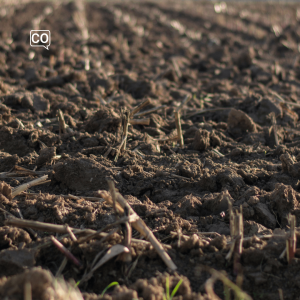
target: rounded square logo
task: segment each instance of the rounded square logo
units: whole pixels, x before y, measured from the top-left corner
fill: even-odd
[[[51,35],[50,30],[31,30],[30,33],[30,46],[35,47],[43,47],[49,50],[49,47],[51,43]]]

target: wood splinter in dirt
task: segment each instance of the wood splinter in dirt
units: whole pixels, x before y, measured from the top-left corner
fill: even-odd
[[[177,130],[177,134],[181,149],[184,145],[184,142],[181,125],[181,119],[180,114],[182,109],[187,103],[190,100],[191,96],[192,95],[188,95],[190,94],[186,95],[184,99],[180,105],[175,111],[174,113],[175,117],[175,122]]]
[[[59,135],[66,133],[66,124],[64,118],[63,112],[59,109],[58,111],[59,125]]]
[[[284,300],[283,293],[282,289],[278,289],[279,297],[280,300]]]
[[[183,148],[184,144],[184,142],[181,126],[180,112],[178,111],[176,111],[174,112],[175,116],[175,122],[177,130],[178,138],[180,145],[181,148]]]
[[[122,242],[123,245],[129,249],[129,252],[124,252],[120,255],[118,259],[122,261],[128,265],[126,266],[125,264],[125,271],[127,274],[128,266],[132,261],[131,247],[132,233],[132,229],[130,224],[131,223],[127,221],[123,223],[121,223],[122,226],[122,230],[124,234],[124,239]],[[127,208],[124,209],[125,216],[129,217],[129,212]]]
[[[90,268],[90,270],[89,272],[85,271],[85,273],[80,281],[80,284],[90,279],[95,271],[108,261],[112,259],[114,257],[122,254],[123,253],[129,253],[129,249],[122,245],[119,244],[112,246],[99,261],[98,261],[99,257],[103,254],[103,251],[99,252],[96,256]]]
[[[114,162],[115,161],[117,161],[120,152],[126,150],[126,142],[128,134],[128,128],[130,115],[129,112],[125,112],[125,115],[123,121],[123,137],[120,145],[118,149],[116,154]]]
[[[30,188],[31,187],[42,184],[50,181],[46,180],[48,179],[48,175],[45,175],[41,177],[31,181],[27,183],[25,183],[17,187],[12,190],[12,198],[20,194],[24,191]]]
[[[94,272],[105,263],[109,260],[118,255],[117,259],[123,261],[125,264],[121,267],[124,267],[124,273],[127,274],[130,269],[129,266],[132,260],[131,250],[132,232],[130,222],[134,222],[137,218],[133,215],[129,216],[129,210],[125,207],[124,211],[125,215],[120,220],[119,213],[122,209],[116,200],[116,193],[114,185],[112,181],[108,179],[108,182],[114,205],[115,214],[118,219],[117,221],[113,223],[108,225],[95,233],[88,236],[78,241],[80,243],[85,242],[95,237],[100,233],[106,230],[119,224],[122,225],[122,230],[124,234],[124,240],[122,241],[122,245],[120,244],[112,246],[98,262],[98,260],[103,253],[103,251],[101,251],[96,255],[90,268],[86,269],[80,283],[84,282],[90,279]],[[107,236],[119,230],[119,226],[108,233]],[[104,241],[107,237],[103,237],[100,242]]]
[[[243,234],[243,224],[242,205],[240,208],[240,212],[234,213],[232,209],[232,204],[228,198],[229,213],[230,215],[230,232],[232,239],[233,243],[232,244],[229,252],[226,256],[226,260],[230,260],[232,256],[233,253],[234,255],[233,262],[233,266],[234,274],[237,275],[240,273],[241,266],[240,263],[240,259],[242,254]]]
[[[53,236],[51,236],[51,239],[56,248],[63,254],[71,261],[77,266],[80,267],[82,266],[81,262],[62,244]]]
[[[72,241],[75,242],[73,241],[77,241],[77,239],[70,227],[67,225],[66,224],[66,229],[68,232]]]
[[[181,111],[184,106],[188,103],[191,98],[191,95],[189,94],[187,94],[180,105],[177,109],[177,111]]]
[[[296,232],[295,234],[296,221],[295,216],[290,214],[288,218],[288,220],[290,224],[290,231],[288,236],[286,240],[286,251],[288,264],[291,264],[292,261],[295,256],[296,248]]]
[[[155,175],[159,177],[166,176],[170,176],[181,179],[190,179],[190,178],[174,174],[166,172],[159,170],[157,170],[155,174],[157,174]]]
[[[150,104],[150,100],[148,98],[147,100],[143,102],[139,105],[132,109],[132,110],[130,114],[130,118],[131,118],[136,114],[142,109],[145,107]]]
[[[111,152],[113,148],[112,148],[110,145],[104,154],[103,157],[107,158],[110,153]]]
[[[204,113],[220,111],[225,110],[229,110],[233,108],[234,107],[220,107],[216,108],[212,108],[202,109],[195,112],[193,112],[190,114],[185,115],[184,118],[190,118],[196,115],[200,114],[204,114]]]
[[[59,194],[61,195],[56,195],[56,196],[65,198],[66,199],[78,200],[82,200],[82,199],[87,201],[96,202],[100,202],[98,203],[104,202],[104,199],[98,197],[80,196],[75,196],[71,194],[65,195]],[[22,195],[34,197],[37,197],[41,195],[40,193],[34,193],[22,192]]]
[[[135,212],[128,203],[122,196],[120,193],[116,193],[116,199],[118,206],[116,204],[116,209],[120,211],[118,212],[122,214],[124,213],[125,206],[128,210],[130,215],[134,215],[138,217],[136,221],[131,223],[132,226],[143,236],[148,240],[149,240],[153,247],[157,252],[158,254],[169,268],[172,270],[176,270],[177,268],[169,256],[163,248],[152,232],[147,226],[144,222]],[[106,191],[100,191],[98,192],[101,198],[105,199],[108,204],[113,205],[115,205],[113,203],[112,196]]]
[[[224,288],[225,299],[231,299],[231,297],[230,292],[233,291],[235,295],[235,299],[253,300],[252,299],[252,297],[251,297],[242,290],[238,285],[233,283],[230,279],[227,278],[226,273],[221,272],[211,268],[205,266],[201,267],[206,271],[210,273],[212,276],[205,283],[205,289],[209,297],[209,299],[216,300],[222,300],[215,293],[213,287],[214,284],[216,280],[218,280],[222,281]]]
[[[155,141],[160,142],[174,141],[178,141],[178,136],[176,135],[177,136],[168,137],[164,138],[154,139]]]
[[[22,228],[30,228],[46,232],[52,232],[66,234],[70,235],[69,234],[66,228],[66,226],[36,221],[20,219],[17,218],[8,212],[4,212],[11,216],[9,219],[5,220],[5,224],[8,225],[17,227]],[[71,228],[74,234],[83,234],[87,235],[96,234],[100,237],[107,237],[109,233],[102,232],[98,232],[94,230],[90,229],[85,229]],[[132,242],[145,244],[149,246],[150,242],[143,240],[132,238]],[[170,245],[163,244],[164,247],[168,249],[172,249]],[[131,215],[130,216],[130,220],[135,219],[135,217]],[[0,208],[0,210],[4,211],[4,210]]]
[[[162,106],[155,107],[150,109],[146,111],[145,111],[135,114],[135,117],[141,116],[140,117],[145,115],[148,114],[155,112],[159,110],[167,107],[166,105],[162,105]]]
[[[67,256],[65,256],[60,266],[55,275],[55,277],[60,277],[67,264],[68,259]],[[69,234],[72,241],[75,242],[77,241],[77,239],[70,227],[67,224],[65,227]],[[52,242],[54,241],[51,238]]]
[[[179,78],[183,77],[182,76],[182,74],[177,62],[176,58],[173,57],[172,59],[172,63],[176,74],[178,77]]]
[[[149,125],[150,123],[150,118],[145,118],[143,119],[131,119],[130,122],[131,125]]]
[[[36,171],[24,168],[25,167],[18,166],[16,165],[10,170],[6,172],[1,172],[0,174],[0,178],[16,177],[27,176],[35,176],[44,175],[50,171]]]
[[[277,128],[276,117],[274,112],[272,112],[271,115],[272,126],[274,134],[275,144],[277,147],[279,144],[278,137]]]
[[[28,281],[26,281],[24,285],[24,300],[32,300],[32,287],[30,282]]]
[[[9,225],[21,228],[30,228],[42,231],[49,232],[53,232],[65,234],[67,233],[69,234],[67,229],[66,226],[36,221],[20,219],[14,217],[7,219],[5,222],[6,225]],[[83,233],[83,232],[87,234],[95,233],[97,231],[90,229],[83,229],[71,228],[74,234]]]

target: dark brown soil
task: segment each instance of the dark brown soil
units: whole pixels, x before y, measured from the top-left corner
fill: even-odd
[[[84,229],[100,230],[116,220],[113,208],[102,202],[88,200],[99,195],[98,190],[108,190],[107,178],[113,179],[118,190],[161,242],[167,245],[167,252],[177,267],[176,271],[170,271],[153,248],[141,243],[132,243],[132,272],[128,275],[121,260],[112,259],[94,272],[92,278],[75,290],[71,299],[97,300],[110,282],[117,281],[121,286],[109,289],[103,299],[163,299],[168,275],[171,292],[179,280],[183,281],[174,299],[210,299],[205,290],[205,282],[210,276],[203,266],[225,271],[231,281],[236,282],[232,261],[225,258],[230,249],[230,234],[228,200],[233,203],[233,211],[243,207],[244,231],[243,253],[241,259],[243,281],[241,288],[255,299],[280,299],[278,289],[282,289],[285,300],[300,299],[300,249],[296,249],[296,257],[289,265],[285,256],[281,256],[286,244],[283,234],[289,230],[288,214],[296,215],[296,223],[300,225],[300,126],[298,122],[300,111],[300,65],[299,56],[300,34],[300,6],[296,4],[229,3],[225,4],[189,1],[121,2],[85,3],[85,18],[78,20],[79,9],[75,2],[65,3],[43,2],[0,6],[0,186],[0,299],[23,299],[25,285],[30,281],[33,299],[68,299],[59,295],[54,277],[65,257],[49,242],[51,233],[7,226],[6,219],[14,217]],[[61,274],[67,280],[79,281],[98,253],[122,242],[123,234],[121,229],[104,242],[97,239],[79,245],[68,237],[60,240],[84,265],[80,269],[69,261]],[[123,129],[122,115],[148,99],[151,103],[141,111],[160,106],[164,107],[140,118],[149,118],[149,125],[129,125],[127,145],[115,160],[122,138]],[[50,30],[52,39],[49,49],[30,47],[29,34],[35,23],[41,29]],[[162,142],[157,140],[177,136],[174,112],[188,94],[192,99],[182,108],[181,119],[184,147],[173,141]],[[50,182],[33,187],[13,199],[10,194],[12,189],[41,175],[49,174]],[[57,111],[62,110],[67,127],[65,133],[60,133]],[[222,283],[217,282],[213,289],[222,300],[225,296]],[[36,171],[36,176],[19,173],[16,166]],[[87,40],[81,35],[85,20],[89,35]],[[91,69],[85,69],[86,45]],[[70,290],[71,283],[61,282],[61,290]],[[133,230],[133,237],[140,238],[139,233]],[[272,121],[272,115],[276,121],[276,131]],[[33,22],[42,15],[40,23]],[[78,197],[65,197],[70,194]]]

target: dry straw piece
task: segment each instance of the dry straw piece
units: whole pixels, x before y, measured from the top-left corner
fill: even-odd
[[[150,100],[148,99],[146,100],[139,105],[132,109],[131,113],[130,114],[130,118],[131,118],[136,114],[142,109],[148,105],[150,104]]]
[[[164,138],[154,139],[155,141],[160,142],[174,141],[178,141],[178,136],[176,135],[177,136],[168,137]]]
[[[177,111],[181,111],[184,106],[190,101],[191,97],[191,95],[189,94],[187,94],[180,105],[177,109]]]
[[[219,280],[223,282],[224,288],[225,299],[231,299],[230,292],[231,291],[233,291],[235,295],[235,299],[244,300],[252,300],[252,297],[251,297],[243,291],[241,289],[238,285],[234,284],[230,279],[228,279],[226,275],[214,269],[207,267],[203,267],[203,269],[208,272],[211,273],[212,277],[207,280],[205,284],[205,289],[209,297],[209,299],[214,300],[221,300],[214,292],[213,286],[216,280]]]
[[[175,116],[175,122],[177,130],[178,137],[181,148],[183,148],[184,144],[184,141],[181,127],[180,112],[178,111],[176,111],[174,112]]]
[[[181,111],[183,107],[187,104],[191,97],[191,95],[189,94],[187,94],[180,105],[175,111],[174,113],[175,117],[175,121],[177,132],[178,139],[181,147],[182,149],[184,145],[184,142],[181,125]]]
[[[129,219],[123,222],[122,221],[123,226],[123,230],[124,238],[122,244],[129,249],[129,252],[125,251],[124,252],[123,254],[119,256],[120,257],[118,258],[124,262],[129,263],[132,261],[131,250],[132,230],[129,220],[130,219],[129,210],[126,206],[124,210],[124,215]],[[117,197],[115,188],[114,184],[112,180],[108,180],[109,190],[112,197],[116,218],[119,218],[118,213],[116,206],[116,197]],[[136,216],[132,215],[135,219],[131,221],[133,222],[137,220]]]
[[[120,150],[122,151],[126,150],[126,142],[128,134],[128,128],[130,116],[129,112],[125,112],[124,117],[123,134],[123,140],[125,137],[125,139],[122,145],[121,146]]]
[[[112,150],[113,149],[110,145],[107,150],[104,154],[103,157],[106,157],[104,158],[108,157],[108,156]]]
[[[32,300],[32,287],[30,282],[28,281],[26,281],[24,285],[24,300]]]
[[[277,126],[276,117],[274,112],[272,112],[271,115],[272,126],[274,134],[275,144],[277,146],[279,145],[278,136],[277,130]]]
[[[24,191],[28,189],[33,186],[39,185],[50,181],[47,181],[48,177],[48,175],[45,175],[41,177],[24,184],[21,185],[17,187],[12,190],[12,198],[20,194]]]
[[[290,265],[292,261],[295,256],[296,248],[296,234],[295,230],[296,224],[296,220],[295,216],[290,214],[288,218],[290,226],[290,231],[286,240],[286,248],[287,260]]]
[[[217,108],[212,108],[202,109],[195,112],[193,112],[190,114],[185,115],[184,118],[190,118],[194,116],[199,114],[203,114],[209,112],[213,112],[225,110],[229,110],[233,108],[234,107],[221,107]]]
[[[278,289],[279,297],[280,300],[284,300],[283,293],[282,289]]]
[[[124,213],[124,209],[127,208],[129,212],[130,216],[132,215],[136,216],[137,220],[131,223],[132,227],[138,231],[139,231],[141,235],[145,237],[148,241],[149,240],[153,247],[157,252],[158,254],[169,268],[172,270],[176,270],[177,268],[158,240],[156,238],[152,232],[147,226],[144,222],[135,212],[128,203],[122,196],[121,194],[117,193],[116,194],[116,202],[117,200],[116,209],[117,211],[122,214]],[[107,191],[99,191],[100,196],[104,199],[105,199],[107,203],[113,206],[114,205],[112,197]]]
[[[75,264],[76,266],[81,267],[82,265],[80,261],[62,244],[53,236],[51,236],[51,239],[56,248],[63,254],[64,254],[66,258],[67,258]]]
[[[175,72],[179,79],[180,78],[182,77],[182,74],[177,62],[176,58],[172,58],[172,62]]]
[[[114,161],[117,161],[119,156],[120,152],[126,150],[126,144],[128,133],[128,128],[130,116],[129,112],[125,112],[124,116],[123,117],[123,135],[121,143],[118,148],[117,151]]]
[[[238,212],[234,213],[232,209],[232,205],[231,201],[227,198],[228,202],[230,221],[230,232],[232,240],[232,242],[229,253],[226,255],[226,259],[229,260],[231,259],[232,255],[234,255],[233,262],[233,266],[234,272],[236,275],[240,273],[241,266],[240,265],[240,259],[242,254],[243,234],[244,229],[243,226],[243,222],[242,205],[240,208],[240,212]]]
[[[63,271],[67,264],[68,260],[65,256],[60,266],[55,275],[55,277],[60,277]]]
[[[145,118],[143,119],[131,119],[130,122],[131,125],[149,125],[150,123],[150,118]]]
[[[99,197],[80,196],[75,196],[71,194],[65,195],[59,194],[61,195],[55,195],[61,197],[62,197],[66,199],[79,200],[83,199],[87,201],[96,202],[102,202],[105,200]],[[31,193],[23,192],[22,195],[24,195],[32,197],[37,197],[41,195],[41,193]]]
[[[112,246],[100,260],[98,263],[93,266],[90,272],[92,273],[108,261],[114,257],[123,253],[129,253],[129,249],[122,245],[118,244],[113,246]],[[88,275],[87,277],[89,277]]]
[[[9,171],[0,173],[0,178],[18,177],[23,176],[35,176],[44,175],[50,171],[35,171],[16,165]]]
[[[30,228],[47,232],[53,232],[66,234],[68,231],[65,225],[60,225],[29,220],[24,220],[16,218],[10,218],[5,221],[5,224],[22,228]],[[81,229],[71,228],[74,234],[84,232],[88,234],[93,233],[97,232],[96,231],[89,229]]]
[[[167,107],[166,105],[162,105],[162,106],[155,107],[150,109],[146,111],[141,112],[134,115],[136,117],[140,116],[139,117],[146,115],[147,114],[149,114],[155,112],[159,110]]]
[[[9,225],[21,228],[30,228],[46,232],[53,232],[65,234],[69,235],[68,231],[65,225],[60,225],[29,220],[24,220],[16,218],[14,216],[7,212],[11,217],[5,221],[5,225]],[[96,234],[100,237],[106,237],[110,234],[103,232],[98,233],[97,231],[90,229],[85,229],[71,228],[74,234],[86,234],[84,235]],[[150,242],[143,240],[133,238],[131,242],[144,244],[146,245],[150,244]],[[170,245],[163,245],[163,246],[168,249],[172,249]],[[130,219],[135,217],[130,216]],[[44,244],[47,245],[48,243]],[[2,210],[1,207],[0,210]]]
[[[59,135],[66,133],[66,125],[63,113],[59,108],[58,112],[59,124]]]

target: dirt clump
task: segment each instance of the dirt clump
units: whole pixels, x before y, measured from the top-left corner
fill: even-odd
[[[85,126],[86,131],[91,133],[96,132],[96,131],[100,133],[105,131],[110,132],[114,132],[118,130],[118,129],[121,125],[121,120],[119,116],[112,110],[110,110],[106,108],[102,108],[102,109],[96,112],[87,122]]]
[[[106,178],[113,178],[114,172],[109,168],[89,158],[85,158],[77,159],[69,158],[64,161],[55,165],[53,169],[54,171],[53,177],[57,181],[63,184],[71,190],[75,190],[88,191],[102,189],[107,189]]]
[[[231,110],[228,116],[228,130],[233,136],[237,137],[241,136],[245,133],[252,132],[256,132],[257,130],[256,125],[253,121],[247,114],[240,110],[232,109]]]
[[[174,212],[180,214],[181,217],[186,218],[189,216],[198,216],[201,214],[202,202],[196,197],[192,195],[188,195],[184,197],[171,207],[174,209]]]
[[[30,236],[25,230],[17,228],[5,226],[0,228],[0,232],[1,242],[0,247],[1,251],[2,249],[11,248],[16,249],[26,246],[24,245],[31,242],[31,238]]]
[[[43,165],[48,162],[51,162],[53,158],[56,154],[56,147],[47,147],[43,149],[42,148],[39,154],[39,156],[36,162],[37,166],[39,167]]]
[[[16,300],[23,299],[24,291],[24,286],[29,283],[31,287],[33,299],[40,299],[42,300],[55,299],[59,300],[66,299],[83,300],[83,298],[76,288],[62,279],[60,279],[57,281],[49,271],[38,268],[32,268],[31,270],[27,270],[21,274],[6,278],[0,282],[0,294],[3,299],[6,297],[10,297],[10,299]]]
[[[200,130],[196,131],[193,144],[193,149],[195,150],[202,151],[207,149],[210,145],[210,133],[206,130],[198,129]]]
[[[299,209],[299,204],[298,199],[300,199],[299,195],[291,186],[282,184],[283,183],[277,183],[273,192],[270,194],[269,198],[271,201],[271,205],[277,213],[280,219],[281,226],[287,226],[288,224],[288,214],[290,213],[294,213],[296,209]]]

